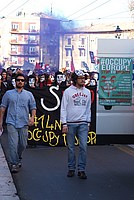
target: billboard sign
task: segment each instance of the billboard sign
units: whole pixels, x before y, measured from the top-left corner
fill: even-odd
[[[132,58],[128,58],[110,57],[104,57],[100,58],[100,65],[99,70],[100,74],[99,87],[99,104],[102,105],[123,105],[128,106],[132,104]]]

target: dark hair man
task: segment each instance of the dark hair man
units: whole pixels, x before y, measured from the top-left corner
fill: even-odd
[[[21,167],[21,164],[22,154],[25,149],[27,144],[28,134],[28,125],[31,126],[34,124],[34,118],[36,114],[36,103],[32,93],[24,89],[25,80],[25,76],[22,74],[18,73],[15,78],[16,86],[14,89],[6,91],[2,99],[2,102],[0,108],[0,130],[2,130],[3,121],[3,117],[6,110],[7,108],[6,122],[7,126],[7,130],[9,147],[9,157],[11,168],[11,172],[16,173],[14,172],[18,172],[19,167]],[[31,117],[28,117],[30,113]]]
[[[85,83],[85,75],[83,71],[77,70],[72,74],[72,79],[73,85],[70,86],[64,91],[61,103],[60,118],[60,119],[62,123],[62,132],[67,134],[68,154],[68,171],[67,176],[69,177],[73,177],[75,173],[76,166],[75,145],[75,140],[76,132],[79,140],[79,145],[78,166],[77,164],[78,172],[78,176],[82,179],[87,179],[87,177],[85,173],[86,162],[87,142],[88,133],[91,120],[91,97],[90,90],[84,87]]]

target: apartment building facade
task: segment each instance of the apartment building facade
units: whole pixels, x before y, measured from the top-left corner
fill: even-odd
[[[22,15],[14,18],[5,18],[1,19],[2,23],[1,22],[0,41],[1,44],[0,49],[1,54],[0,57],[0,61],[1,63],[5,63],[6,67],[12,66],[13,67],[17,67],[24,68],[22,67],[27,67],[30,65],[24,66],[25,63],[35,66],[36,63],[40,63],[45,65],[49,65],[53,67],[58,67],[59,63],[59,58],[58,60],[59,52],[59,34],[57,34],[57,33],[59,29],[59,20],[52,19],[48,18],[43,18],[39,17],[31,16],[29,18],[24,15],[23,17]]]
[[[32,64],[39,60],[39,47],[40,23],[39,18],[30,19],[26,18],[24,16],[22,17],[10,18],[6,18],[2,19],[3,21],[1,33],[1,52],[2,50],[1,58],[1,62],[3,58],[6,62],[7,66],[20,67],[24,66],[24,61],[26,61]]]
[[[61,31],[62,21],[58,20],[48,17],[30,16],[30,17],[22,14],[21,16],[17,16],[13,18],[5,18],[1,19],[0,30],[0,63],[7,67],[11,66],[16,67],[25,67],[25,63],[30,64],[34,67],[36,63],[41,63],[41,65],[48,66],[56,71],[58,69],[61,71],[67,70],[71,70],[72,58],[75,69],[80,69],[93,71],[97,66],[97,42],[98,38],[130,39],[134,38],[134,27],[133,23],[105,24],[92,25],[87,27],[80,27],[79,29],[70,31],[67,30]],[[92,62],[90,52],[94,55],[95,62]],[[117,32],[117,27],[119,29]]]
[[[93,25],[88,27],[84,27],[73,31],[65,31],[61,33],[60,42],[60,70],[64,71],[65,70],[69,70],[71,69],[72,59],[73,57],[73,62],[75,69],[82,69],[86,71],[88,68],[90,71],[94,71],[98,70],[97,46],[97,42],[99,38],[112,39],[133,39],[134,37],[134,24],[132,23],[119,23],[119,25],[115,23],[111,23],[113,24],[103,24]],[[92,54],[94,57],[94,62],[92,59]]]

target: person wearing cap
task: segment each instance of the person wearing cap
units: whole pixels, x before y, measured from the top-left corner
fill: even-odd
[[[80,70],[76,70],[76,71],[72,73],[71,79],[73,84],[66,89],[65,90],[62,97],[61,103],[60,114],[60,118],[62,125],[62,133],[66,133],[67,134],[68,156],[68,170],[67,177],[73,177],[75,174],[76,166],[75,145],[75,137],[77,133],[77,135],[79,142],[79,149],[78,160],[77,165],[78,175],[80,179],[87,179],[86,172],[85,174],[87,151],[87,142],[88,132],[90,128],[91,116],[91,94],[89,89],[85,88],[85,76],[84,72]]]
[[[16,87],[14,89],[6,91],[2,99],[2,102],[0,106],[0,128],[1,132],[3,128],[3,118],[6,111],[7,110],[6,120],[7,130],[9,149],[9,159],[11,170],[12,173],[16,173],[21,165],[22,154],[25,149],[27,144],[28,134],[28,126],[32,126],[34,123],[34,118],[36,114],[36,103],[33,95],[31,92],[24,89],[25,80],[25,76],[22,74],[17,74],[15,78]]]

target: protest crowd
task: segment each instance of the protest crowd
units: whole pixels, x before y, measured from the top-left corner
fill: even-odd
[[[78,118],[72,117],[78,124],[79,127],[82,127],[82,133],[86,132],[85,136],[88,137],[88,130],[90,130],[91,114],[91,95],[90,91],[85,87],[96,85],[97,82],[90,72],[85,72],[81,70],[68,71],[60,72],[62,71],[51,72],[47,72],[44,70],[23,71],[25,70],[18,68],[15,69],[9,68],[7,70],[3,69],[0,74],[0,103],[1,107],[0,118],[0,132],[8,132],[8,142],[10,145],[10,162],[11,172],[14,173],[18,172],[18,167],[21,167],[22,152],[23,152],[27,145],[28,137],[28,127],[34,125],[34,120],[36,115],[36,111],[39,106],[36,106],[38,93],[43,94],[45,90],[52,86],[58,86],[59,90],[64,87],[61,86],[69,87],[62,93],[61,91],[61,107],[64,111],[61,111],[60,116],[62,116],[60,120],[63,127],[66,127],[66,132],[64,128],[62,134],[67,132],[68,125],[63,122],[66,121],[65,117],[62,123],[62,118],[65,112],[65,109],[63,105],[67,104],[65,93],[68,89],[71,90],[71,94],[69,91],[70,98],[71,100],[77,108],[75,108],[74,116],[76,116],[76,111],[78,107],[79,109]],[[83,180],[87,178],[83,170],[85,169],[84,167],[79,169],[79,175],[77,176],[82,176]],[[75,102],[72,96],[76,94],[76,92],[80,94],[78,98],[76,97]],[[84,138],[85,143],[84,144],[86,148],[87,142]],[[72,169],[69,168],[69,172],[73,170],[74,172],[74,168]],[[52,98],[47,94],[48,99]],[[81,92],[81,88],[83,89],[83,93]],[[71,177],[70,173],[67,177]],[[81,97],[81,103],[79,103]],[[79,134],[81,132],[79,129]],[[80,174],[82,170],[82,175]],[[36,97],[36,100],[33,98]],[[78,122],[81,122],[80,125]],[[68,104],[71,105],[71,103]]]
[[[45,72],[45,70],[40,70],[26,71],[20,68],[13,69],[10,67],[11,68],[3,69],[1,70],[0,77],[0,102],[5,92],[8,90],[15,88],[15,76],[19,73],[21,73],[25,75],[25,87],[38,88],[42,89],[47,86],[52,86],[61,85],[68,86],[72,84],[71,77],[72,72],[68,70],[67,70],[63,72],[59,71],[53,72]],[[84,72],[85,76],[85,86],[96,85],[96,79],[94,78],[94,74],[93,74],[90,72]]]

